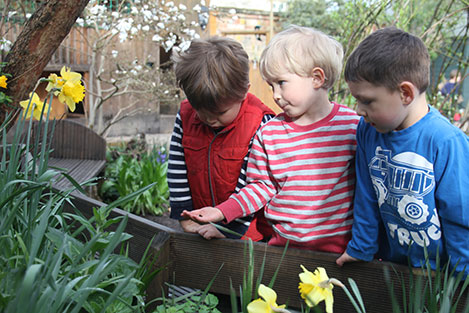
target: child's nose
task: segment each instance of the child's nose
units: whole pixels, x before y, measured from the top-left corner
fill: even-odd
[[[357,107],[357,110],[356,111],[359,116],[364,116],[362,117],[366,116],[366,111],[364,110],[363,109],[359,104]]]
[[[273,91],[273,97],[275,101],[279,101],[281,99],[281,95],[278,89],[279,88],[273,88],[272,93]]]

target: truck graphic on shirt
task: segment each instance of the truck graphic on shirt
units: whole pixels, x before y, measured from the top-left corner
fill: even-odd
[[[420,155],[412,152],[405,152],[392,156],[390,150],[386,150],[378,146],[375,151],[375,155],[368,165],[370,174],[377,197],[379,206],[386,202],[390,205],[398,208],[399,215],[408,222],[418,225],[426,221],[429,214],[428,206],[422,201],[423,197],[427,194],[434,188],[435,184],[433,165]]]

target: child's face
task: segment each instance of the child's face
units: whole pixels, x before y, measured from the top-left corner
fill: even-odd
[[[242,101],[224,104],[218,106],[218,111],[196,110],[198,116],[201,121],[207,125],[213,128],[225,127],[234,121],[237,116],[239,112],[241,107]]]
[[[351,93],[357,101],[357,114],[364,117],[365,121],[371,124],[379,133],[387,133],[396,130],[400,130],[406,128],[406,121],[409,113],[408,108],[403,102],[399,91],[392,91],[385,87],[374,85],[366,81],[361,81],[357,82],[347,82]]]
[[[282,108],[286,115],[295,120],[300,119],[304,114],[310,110],[316,99],[316,94],[313,82],[313,78],[309,77],[303,77],[289,72],[285,72],[279,76],[275,81],[268,82],[272,89],[274,100],[280,108]]]

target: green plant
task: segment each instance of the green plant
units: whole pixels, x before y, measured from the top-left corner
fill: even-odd
[[[286,305],[277,305],[276,301],[277,295],[273,289],[281,264],[288,248],[288,241],[285,247],[281,258],[276,270],[273,275],[268,286],[262,284],[263,275],[266,258],[265,253],[255,285],[254,284],[254,263],[253,242],[249,239],[246,244],[248,246],[247,253],[247,269],[243,277],[243,285],[239,288],[241,311],[238,310],[236,291],[230,281],[230,293],[233,313],[266,313],[275,312],[290,313]],[[332,284],[341,287],[349,299],[356,311],[362,313],[366,312],[358,287],[353,279],[349,278],[348,281],[351,287],[353,294],[351,294],[346,286],[335,278],[329,278],[324,268],[318,267],[314,273],[309,272],[307,269],[301,266],[304,272],[299,274],[300,281],[299,286],[300,295],[305,300],[306,308],[301,308],[301,312],[310,312],[311,307],[318,312],[318,303],[325,300],[327,313],[332,312],[333,297],[332,292]],[[252,301],[254,292],[258,299]]]
[[[159,305],[153,313],[222,313],[216,308],[219,303],[218,298],[212,294],[208,293],[204,296],[201,291],[194,291],[194,292],[186,294],[177,298],[163,299],[163,304]]]
[[[163,303],[159,305],[153,313],[222,313],[216,308],[219,303],[218,298],[214,295],[209,293],[209,291],[218,274],[224,265],[222,265],[206,287],[204,291],[198,290],[185,294],[179,297],[166,298],[163,291],[163,297],[152,300],[155,301],[159,301]]]
[[[168,167],[166,150],[164,147],[158,148],[154,148],[148,152],[140,150],[136,151],[122,147],[118,147],[109,149],[107,156],[107,165],[105,171],[105,179],[100,188],[100,197],[105,201],[113,201],[119,197],[123,197],[136,191],[147,185],[154,184],[154,186],[133,199],[121,208],[127,211],[139,215],[144,215],[148,213],[155,215],[161,215],[168,210],[169,196],[169,190],[166,178],[167,168]]]
[[[62,174],[48,167],[49,147],[47,141],[48,130],[54,131],[54,123],[49,121],[49,111],[45,111],[47,105],[42,105],[39,123],[44,125],[44,133],[31,137],[32,123],[26,121],[24,114],[17,122],[17,126],[11,143],[7,143],[6,126],[11,116],[0,126],[0,189],[0,257],[0,311],[9,313],[18,312],[144,312],[145,304],[143,300],[145,284],[156,273],[145,270],[143,262],[150,260],[145,256],[139,265],[126,256],[124,246],[130,236],[124,232],[128,217],[108,219],[110,210],[147,190],[143,189],[106,206],[94,210],[94,217],[86,219],[78,212],[63,212],[64,204],[70,201],[70,194],[73,190],[58,192],[51,189],[51,182]],[[24,111],[33,113],[31,99]],[[78,190],[83,190],[77,183],[73,182]],[[121,246],[120,255],[114,252]],[[113,232],[107,227],[115,225]]]
[[[425,260],[420,269],[414,270],[409,263],[408,288],[406,289],[406,283],[403,274],[398,272],[393,268],[394,273],[399,277],[403,296],[401,305],[399,304],[390,277],[389,269],[385,267],[385,278],[390,294],[392,303],[393,311],[397,313],[403,312],[410,313],[425,312],[432,313],[449,312],[453,313],[457,312],[460,301],[465,301],[464,310],[459,312],[469,313],[469,293],[464,300],[469,284],[469,278],[464,278],[465,274],[464,271],[457,273],[449,267],[449,261],[440,267],[440,258],[438,254],[436,258],[435,270],[432,270],[425,247]]]

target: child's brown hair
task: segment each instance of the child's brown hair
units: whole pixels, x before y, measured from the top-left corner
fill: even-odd
[[[408,81],[415,85],[421,93],[425,92],[429,83],[429,78],[430,60],[427,48],[421,39],[416,36],[394,27],[387,27],[376,31],[364,39],[351,54],[346,62],[345,71],[345,80],[348,82],[366,81],[378,86],[383,86],[391,90],[396,90],[403,81]]]
[[[246,52],[240,43],[232,39],[224,37],[213,37],[206,40],[200,39],[195,39],[187,50],[174,56],[176,77],[178,84],[183,90],[189,102],[195,110],[200,110],[215,111],[220,103],[227,103],[241,101],[244,99],[249,88],[249,58]]]

